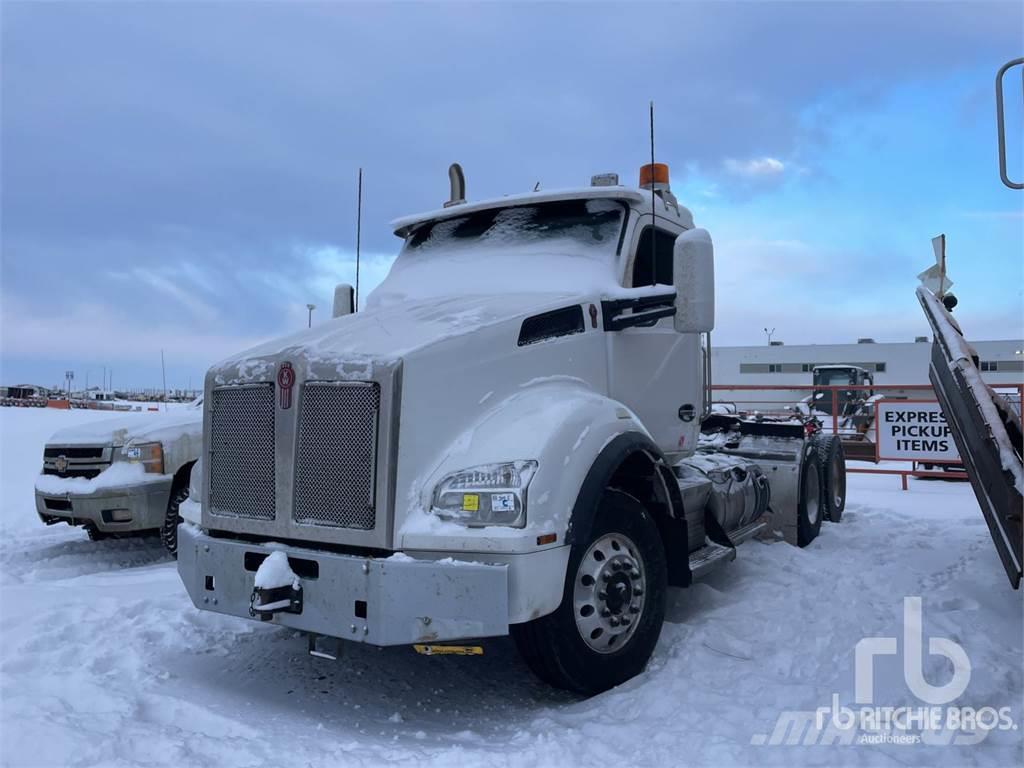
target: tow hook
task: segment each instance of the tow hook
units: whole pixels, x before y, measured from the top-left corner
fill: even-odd
[[[263,621],[268,621],[277,613],[283,613],[302,614],[302,588],[301,584],[268,588],[255,587],[251,593],[249,613],[251,617],[258,617]]]

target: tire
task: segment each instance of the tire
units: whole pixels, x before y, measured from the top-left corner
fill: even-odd
[[[797,525],[797,542],[799,547],[806,547],[818,536],[823,518],[824,500],[821,481],[822,467],[817,448],[812,442],[806,446],[799,490]]]
[[[168,504],[163,525],[160,531],[160,536],[162,544],[171,557],[176,559],[177,541],[177,526],[182,520],[179,514],[179,508],[182,502],[188,498],[189,493],[187,484],[181,487],[175,487],[172,491]]]
[[[93,524],[88,524],[84,527],[90,541],[101,541],[109,538],[109,534],[102,532]]]
[[[821,466],[822,488],[824,503],[824,519],[834,523],[840,522],[845,506],[846,490],[845,454],[840,437],[834,435],[819,437],[817,451]]]
[[[654,519],[639,501],[626,493],[608,490],[603,494],[588,537],[572,545],[560,607],[549,615],[509,628],[520,652],[533,673],[550,685],[588,695],[600,693],[623,683],[643,671],[657,643],[664,620],[667,585],[667,567],[664,549]]]

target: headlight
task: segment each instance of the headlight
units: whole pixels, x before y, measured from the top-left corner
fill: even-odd
[[[115,460],[133,463],[142,463],[145,472],[163,474],[163,460],[162,445],[156,441],[152,443],[128,443],[115,452]]]
[[[528,486],[538,466],[536,461],[529,460],[476,466],[450,474],[443,478],[434,490],[432,512],[442,518],[470,526],[501,525],[515,527],[525,527],[527,492]]]
[[[201,496],[203,485],[203,464],[201,456],[193,465],[190,473],[189,492],[189,498],[194,502],[201,504]]]

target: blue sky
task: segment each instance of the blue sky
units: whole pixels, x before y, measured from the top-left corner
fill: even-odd
[[[258,341],[304,326],[307,301],[325,318],[334,282],[353,279],[356,169],[364,167],[363,273],[368,287],[382,277],[399,244],[386,225],[399,215],[436,207],[447,195],[446,166],[455,159],[465,166],[470,198],[586,183],[593,172],[616,171],[631,181],[647,156],[647,102],[656,100],[658,158],[671,164],[674,190],[716,240],[718,296],[717,344],[763,343],[765,325],[788,343],[829,343],[856,339],[907,340],[927,331],[913,294],[916,273],[930,264],[930,237],[945,231],[961,321],[975,339],[1024,336],[1024,196],[1000,185],[996,167],[993,77],[1000,64],[1024,53],[1024,14],[1021,3],[700,3],[641,6],[570,4],[36,4],[2,3],[2,167],[0,171],[0,380],[53,384],[69,367],[98,381],[106,364],[120,386],[158,386],[160,349],[166,350],[169,387],[198,382],[209,363]],[[1010,91],[1012,166],[1020,177],[1020,104]]]

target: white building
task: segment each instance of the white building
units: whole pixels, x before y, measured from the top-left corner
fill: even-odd
[[[794,390],[720,390],[715,392],[714,400],[736,402],[740,407],[766,409],[775,405],[790,405],[809,394],[814,365],[847,364],[862,367],[873,374],[875,385],[929,385],[928,369],[932,345],[930,338],[920,337],[918,341],[902,343],[875,343],[869,340],[848,344],[814,345],[786,345],[775,342],[770,346],[712,347],[712,376],[714,385],[763,386],[794,385]],[[971,341],[978,354],[983,377],[991,386],[1024,384],[1024,340]],[[905,393],[889,392],[895,397]]]

